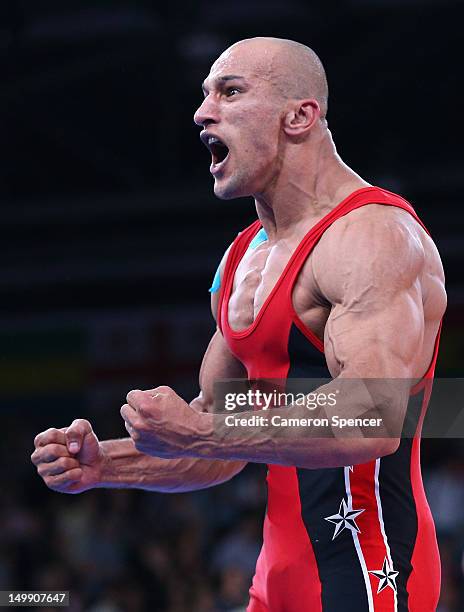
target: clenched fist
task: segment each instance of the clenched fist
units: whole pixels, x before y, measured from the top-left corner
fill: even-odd
[[[165,458],[177,458],[185,456],[194,457],[202,457],[211,427],[210,423],[206,416],[199,413],[188,404],[170,388],[166,386],[162,386],[146,391],[136,390],[130,391],[127,397],[127,403],[122,406],[120,412],[125,422],[125,426],[134,443],[137,450],[148,455]]]
[[[88,421],[83,419],[76,419],[69,427],[60,429],[52,428],[37,435],[34,441],[35,449],[31,456],[32,463],[37,467],[37,471],[49,488],[64,493],[79,493],[97,486],[100,481],[103,467],[105,463],[105,456],[97,437]]]

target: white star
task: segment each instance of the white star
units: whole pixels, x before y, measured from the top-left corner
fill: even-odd
[[[336,525],[332,540],[334,540],[344,529],[348,529],[360,533],[360,530],[356,524],[355,521],[358,515],[365,511],[363,509],[355,510],[347,505],[343,498],[339,509],[339,513],[325,518],[324,519]]]
[[[392,588],[396,593],[397,589],[395,580],[399,573],[398,571],[393,571],[393,567],[391,566],[387,557],[385,557],[382,569],[370,571],[368,572],[380,579],[379,580],[377,594],[381,592],[385,588],[388,586]]]

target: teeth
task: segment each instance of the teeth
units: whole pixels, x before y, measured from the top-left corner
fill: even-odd
[[[210,145],[214,144],[222,146],[225,146],[218,138],[210,136],[208,139],[208,144]]]

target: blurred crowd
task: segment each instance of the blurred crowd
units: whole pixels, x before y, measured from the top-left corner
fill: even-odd
[[[96,490],[73,496],[49,491],[27,462],[35,432],[18,421],[10,429],[7,443],[2,447],[3,465],[9,467],[2,479],[3,497],[0,513],[3,528],[0,537],[0,590],[69,590],[71,611],[112,612],[164,611],[169,612],[204,612],[242,610],[248,601],[248,591],[260,547],[262,522],[265,508],[265,470],[263,466],[251,465],[238,477],[222,486],[194,493],[166,494],[130,490]]]
[[[48,491],[28,461],[35,432],[18,419],[8,424],[8,434],[1,451],[4,469],[3,490],[0,518],[3,527],[0,537],[0,589],[70,590],[70,611],[107,612],[237,612],[245,610],[250,583],[261,544],[261,533],[266,501],[265,466],[251,465],[229,483],[195,493],[167,494],[130,490],[96,490],[73,496]],[[439,612],[461,612],[464,608],[463,560],[464,538],[464,457],[462,443],[424,440],[423,447],[424,478],[439,537],[443,570],[442,593]]]

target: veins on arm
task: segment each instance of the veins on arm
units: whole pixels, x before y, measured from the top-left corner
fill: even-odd
[[[424,335],[424,318],[420,277],[425,259],[422,245],[412,227],[387,211],[378,210],[350,219],[353,214],[341,219],[323,238],[314,254],[313,272],[323,294],[332,306],[325,330],[325,344],[327,360],[333,375],[350,378],[412,378],[418,375],[417,367]]]
[[[383,428],[370,437],[357,428],[328,432],[329,436],[321,438],[319,430],[302,430],[298,428],[243,428],[238,437],[230,428],[224,427],[217,430],[216,442],[212,441],[211,456],[241,459],[309,468],[332,467],[362,463],[397,451],[413,378],[423,374],[417,370],[421,361],[424,335],[424,319],[421,279],[425,258],[423,248],[413,225],[397,214],[392,214],[383,207],[372,206],[369,211],[356,211],[336,222],[322,238],[313,254],[313,272],[322,296],[332,307],[325,331],[325,352],[333,380],[322,388],[325,392],[342,390],[335,408],[324,406],[324,414],[331,422],[334,415],[341,417],[379,417]],[[275,408],[271,413],[285,416],[307,416],[307,409],[295,405],[285,408]],[[317,444],[311,444],[310,437],[318,438]]]

